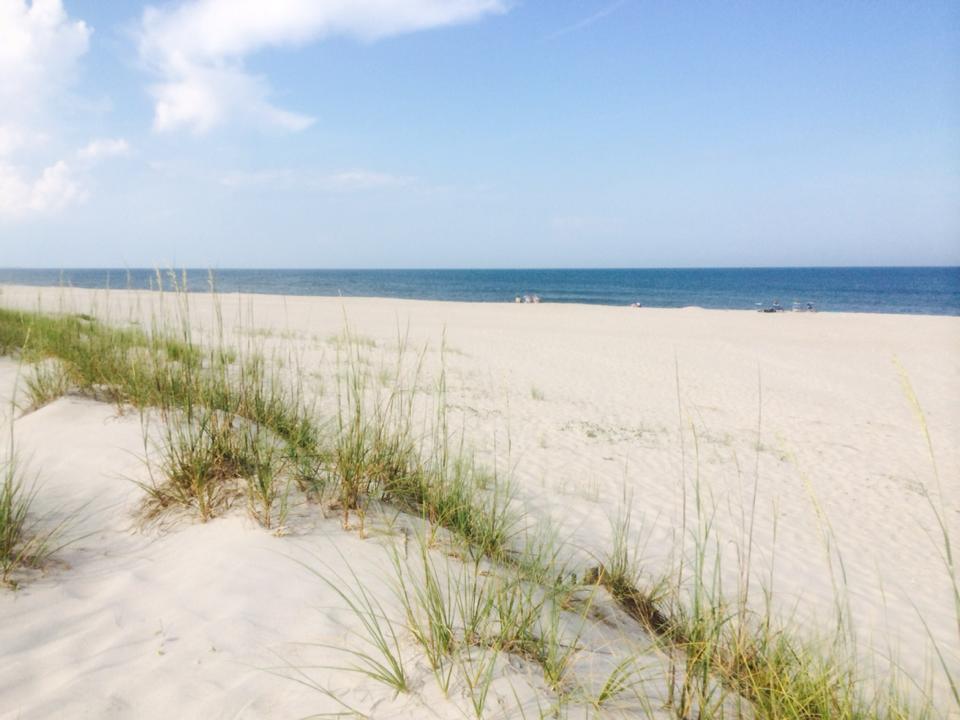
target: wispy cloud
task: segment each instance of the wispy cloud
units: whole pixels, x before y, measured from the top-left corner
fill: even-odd
[[[253,123],[300,131],[314,122],[310,116],[274,106],[270,101],[270,86],[265,78],[246,72],[244,58],[266,48],[295,47],[336,35],[351,37],[367,42],[405,33],[474,21],[486,15],[506,11],[504,0],[273,0],[266,2],[239,2],[235,0],[189,0],[173,6],[148,7],[142,17],[139,42],[140,58],[160,80],[150,88],[155,101],[154,128],[160,132],[186,129],[200,134],[239,116]]]
[[[124,138],[100,138],[92,141],[78,151],[77,155],[81,160],[88,161],[96,161],[107,158],[127,156],[130,152],[130,145]]]
[[[584,29],[614,13],[621,7],[626,4],[628,0],[620,0],[574,23],[559,29],[547,35],[547,39],[552,40],[577,31]]]

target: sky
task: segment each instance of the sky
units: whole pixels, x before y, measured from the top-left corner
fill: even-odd
[[[318,268],[679,267],[857,265],[960,265],[960,2],[858,2],[575,0],[186,0],[146,3],[125,0],[0,0],[0,267],[261,267]]]

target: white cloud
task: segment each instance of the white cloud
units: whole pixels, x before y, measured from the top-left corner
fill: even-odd
[[[468,22],[506,9],[505,0],[296,0],[192,0],[168,9],[148,7],[141,20],[140,57],[162,80],[150,88],[155,101],[154,127],[159,131],[182,129],[204,132],[239,114],[254,122],[290,130],[300,130],[313,123],[310,117],[276,107],[269,102],[269,86],[263,78],[249,74],[243,65],[245,57],[265,48],[301,45],[337,34],[367,41],[415,31]]]
[[[64,161],[60,161],[42,171],[40,176],[32,185],[31,189],[29,208],[33,210],[41,211],[61,208],[74,202],[84,199],[86,193],[76,184],[69,166]]]
[[[58,94],[72,79],[78,59],[87,51],[91,30],[84,22],[69,19],[60,0],[0,0],[0,216],[20,216],[31,213],[55,210],[81,200],[85,194],[66,161],[31,163],[25,160],[14,162],[14,156],[30,155],[33,150],[46,144],[48,136],[43,127],[46,122],[45,111]]]
[[[160,132],[187,127],[200,134],[226,121],[229,114],[243,114],[247,120],[260,125],[274,126],[287,130],[303,130],[313,122],[309,117],[274,107],[267,101],[268,87],[264,80],[232,68],[211,68],[192,65],[188,71],[171,75],[172,80],[152,86],[151,91],[155,101],[154,128]]]
[[[41,212],[54,211],[84,199],[86,194],[77,183],[68,164],[63,161],[59,161],[43,170],[36,179],[29,180],[14,166],[0,161],[0,216],[20,216],[33,212]]]
[[[127,141],[122,138],[102,138],[93,140],[77,152],[78,157],[82,160],[89,161],[96,161],[104,158],[119,157],[128,155],[130,151],[130,147]]]
[[[82,21],[73,21],[68,18],[60,0],[34,0],[30,5],[24,0],[0,0],[0,104],[0,113],[8,113],[14,109],[20,116],[38,111],[46,100],[72,78],[76,61],[87,51],[91,29]]]

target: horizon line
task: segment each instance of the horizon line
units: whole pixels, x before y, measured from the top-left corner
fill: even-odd
[[[888,265],[747,265],[687,266],[564,266],[464,267],[450,266],[428,267],[363,267],[333,266],[329,267],[249,266],[222,267],[193,265],[189,266],[73,266],[69,267],[37,266],[0,266],[0,271],[56,271],[63,272],[79,270],[83,271],[100,270],[167,272],[172,271],[203,271],[207,272],[230,271],[271,271],[376,272],[452,272],[475,271],[480,272],[503,271],[605,271],[654,270],[773,270],[842,269],[960,269],[960,263],[944,265],[925,264],[907,265],[902,264]]]

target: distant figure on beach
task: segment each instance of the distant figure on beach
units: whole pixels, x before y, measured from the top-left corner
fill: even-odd
[[[643,307],[641,303],[637,302],[633,302],[630,306],[632,308],[639,308]]]
[[[514,299],[516,303],[522,303],[527,304],[540,303],[541,301],[540,297],[535,294],[524,294],[522,297],[518,296]]]

